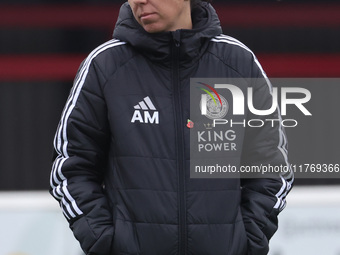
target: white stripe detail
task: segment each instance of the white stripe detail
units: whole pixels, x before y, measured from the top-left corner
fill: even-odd
[[[284,199],[283,201],[281,196],[284,194],[287,194],[287,185],[288,185],[284,178],[282,176],[281,178],[282,182],[282,186],[279,192],[276,194],[277,200],[276,204],[274,206],[275,209],[279,209],[283,207],[284,205],[285,207],[285,201]]]
[[[62,198],[62,195],[58,193],[56,189],[53,189],[52,192],[54,197],[58,199],[59,202]]]
[[[56,185],[58,185],[62,182],[58,180],[57,173],[59,177],[62,180],[66,179],[64,175],[63,175],[61,171],[61,167],[64,162],[67,158],[62,158],[60,154],[55,160],[53,167],[53,169],[51,175],[51,179],[50,184],[53,189],[55,186],[53,183],[53,181],[56,183]],[[52,181],[52,176],[53,178],[54,179]]]
[[[107,49],[118,45],[125,44],[124,42],[120,42],[117,40],[111,40],[91,52],[87,59],[85,60],[81,70],[79,72],[79,78],[75,81],[75,85],[72,90],[61,118],[60,128],[59,128],[57,140],[58,140],[57,145],[57,151],[63,153],[64,157],[68,157],[67,148],[67,143],[68,145],[66,130],[67,125],[67,121],[76,103],[83,85],[89,70],[89,67],[93,59],[99,54]],[[62,140],[64,140],[64,144],[62,147]]]
[[[151,100],[148,96],[144,98],[144,100],[148,106],[149,108],[149,109],[153,110],[157,110],[156,109]]]
[[[63,206],[60,206],[65,217],[69,220],[71,219],[64,209]]]
[[[53,188],[53,192],[55,195],[57,197],[61,200],[63,198],[63,194],[60,190],[60,186],[56,187],[54,190]]]
[[[146,104],[142,101],[140,102],[139,103],[139,104],[142,110],[148,110],[148,108]]]
[[[63,197],[61,201],[64,206],[64,207],[66,210],[68,215],[69,215],[74,218],[77,216],[72,212],[69,202],[68,204],[64,198]]]
[[[270,85],[271,84],[267,76],[259,62],[254,54],[249,48],[239,41],[231,37],[227,36],[220,36],[221,39],[211,39],[211,41],[218,42],[222,42],[238,46],[246,50],[251,53],[254,59],[255,64],[256,63],[260,70],[267,83],[269,90],[271,93],[272,95],[272,89]],[[231,38],[233,39],[230,39]]]
[[[76,104],[87,76],[91,64],[94,58],[104,51],[110,48],[125,44],[127,43],[114,39],[105,43],[93,50],[85,60],[75,79],[74,85],[71,91],[62,114],[61,118],[54,140],[54,147],[57,153],[59,154],[54,163],[51,174],[50,184],[53,189],[52,193],[57,200],[61,201],[61,205],[63,208],[64,215],[69,219],[76,216],[84,214],[79,208],[75,200],[68,191],[66,178],[62,172],[62,166],[69,157],[67,149],[68,145],[67,130],[67,122]]]
[[[244,49],[252,54],[254,61],[259,68],[262,74],[266,81],[270,93],[272,96],[272,88],[271,83],[268,78],[261,65],[253,52],[246,46],[235,38],[221,34],[221,35],[214,37],[211,41],[219,43],[226,43],[238,46]],[[290,191],[294,178],[291,171],[290,172],[289,176],[293,178],[289,182],[281,176],[282,183],[282,187],[276,195],[277,201],[273,208],[281,210],[285,207],[286,202],[285,198],[288,192]],[[287,144],[287,140],[285,135],[283,131],[282,120],[279,108],[277,106],[278,115],[280,119],[279,132],[279,143],[277,147],[281,153],[285,161],[287,167],[291,169],[288,160],[287,150],[286,148]]]
[[[82,213],[82,212],[78,207],[76,204],[75,200],[74,199],[70,194],[67,188],[67,180],[68,179],[64,180],[62,189],[68,200],[71,202],[72,206],[78,215],[81,215]]]

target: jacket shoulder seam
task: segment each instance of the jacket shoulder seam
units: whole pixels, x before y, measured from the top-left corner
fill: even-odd
[[[239,77],[243,77],[243,76],[240,71],[239,71],[231,65],[227,63],[226,62],[224,58],[222,58],[210,50],[208,50],[208,54],[209,53],[218,59],[226,66],[227,66],[234,71],[239,75],[241,76]]]

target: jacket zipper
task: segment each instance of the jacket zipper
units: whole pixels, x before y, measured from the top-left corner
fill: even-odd
[[[179,30],[172,32],[173,39],[172,50],[172,80],[174,95],[175,118],[176,132],[177,161],[178,179],[179,213],[179,255],[187,255],[187,248],[186,241],[187,237],[186,220],[186,198],[185,175],[185,170],[184,163],[185,165],[184,148],[184,134],[182,122],[182,107],[180,91],[179,62],[180,54],[180,31]]]

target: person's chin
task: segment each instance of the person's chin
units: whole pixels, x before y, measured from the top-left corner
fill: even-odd
[[[146,24],[142,25],[145,31],[149,33],[156,33],[163,32],[164,30],[164,28],[163,27],[156,24],[155,24],[149,23],[151,24]]]

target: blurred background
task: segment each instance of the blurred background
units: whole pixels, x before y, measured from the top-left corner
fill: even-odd
[[[52,152],[52,139],[76,72],[82,60],[96,47],[111,38],[120,6],[125,1],[103,0],[0,0],[0,224],[5,227],[0,230],[0,255],[51,255],[55,254],[76,255],[81,253],[58,209],[58,205],[48,194]],[[312,99],[308,106],[314,110],[331,107],[331,111],[320,111],[319,115],[326,119],[301,119],[300,128],[287,130],[292,163],[340,163],[339,110],[340,83],[335,78],[340,78],[340,0],[326,0],[238,1],[214,0],[213,5],[219,15],[224,33],[237,38],[253,50],[270,78],[308,78],[334,81],[327,93],[320,85],[313,88]],[[273,242],[272,255],[317,254],[340,255],[340,247],[333,237],[340,237],[340,178],[304,179],[296,179],[296,186],[290,195],[291,203],[281,217],[282,226]],[[281,244],[293,241],[293,248],[289,248]],[[11,242],[3,242],[10,234]]]

